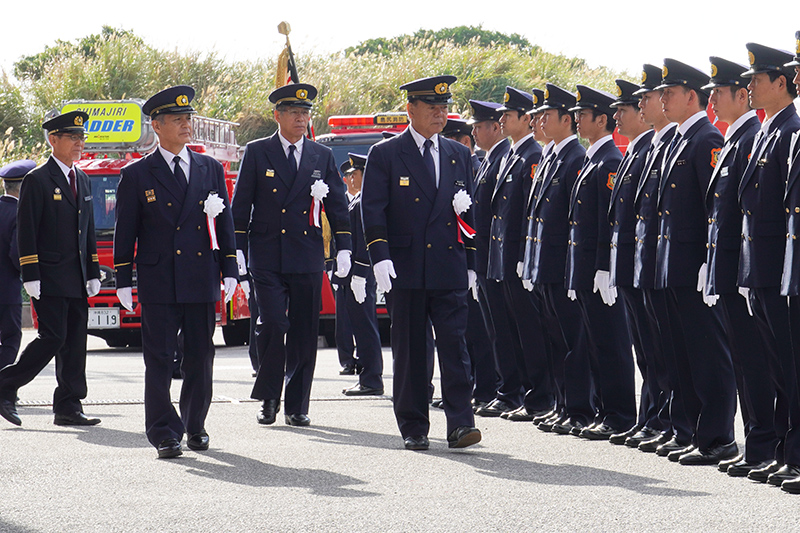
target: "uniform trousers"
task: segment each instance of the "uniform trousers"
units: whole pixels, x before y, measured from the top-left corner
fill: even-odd
[[[355,349],[358,361],[362,368],[359,378],[359,383],[364,387],[379,389],[383,389],[383,363],[376,311],[376,284],[374,276],[370,273],[366,279],[366,297],[363,303],[359,304],[355,299],[354,295],[349,285],[349,280],[344,285],[339,287],[342,299],[346,307],[346,312],[352,329],[351,340],[355,336]]]
[[[164,440],[174,438],[180,441],[185,432],[192,435],[203,431],[205,420],[212,400],[213,364],[215,350],[213,342],[215,323],[215,302],[199,303],[160,304],[148,303],[141,304],[142,328],[142,345],[145,367],[145,421],[147,438],[152,445],[157,446]],[[177,348],[179,330],[184,331],[184,355],[181,364],[182,382],[179,402],[180,416],[172,405],[170,390],[173,373],[173,361]]]
[[[340,366],[355,365],[356,361],[355,355],[354,330],[348,311],[347,297],[346,292],[350,289],[346,285],[350,280],[339,280],[339,284],[334,292],[335,300],[335,335],[337,352]]]
[[[691,441],[703,452],[717,445],[725,445],[734,441],[734,419],[736,408],[736,387],[733,366],[722,323],[703,301],[702,296],[694,287],[667,287],[666,292],[667,307],[671,326],[678,376],[678,384],[683,396],[689,423],[695,430]]]
[[[82,411],[81,400],[86,397],[87,389],[85,369],[86,363],[86,343],[88,312],[88,304],[86,298],[68,298],[43,295],[38,300],[32,299],[39,321],[37,337],[26,346],[15,363],[0,370],[0,397],[13,402],[17,396],[17,390],[34,379],[55,356],[57,386],[54,392],[53,403],[53,411],[57,414],[71,414],[77,411]]]
[[[259,368],[251,395],[256,400],[280,400],[285,379],[285,411],[286,415],[299,414],[308,414],[311,388],[316,359],[321,299],[322,271],[315,273],[287,274],[251,268],[256,293],[260,319],[256,329],[257,343],[259,354]]]
[[[508,314],[508,310],[502,284],[492,279],[487,279],[485,285],[486,299],[494,327],[496,341],[495,345],[496,367],[500,377],[500,382],[495,396],[499,400],[509,405],[515,409],[521,406],[526,390],[523,384],[523,377],[519,371],[515,354],[521,351],[519,336],[515,334],[511,319]]]
[[[474,417],[471,402],[473,384],[465,337],[468,316],[467,289],[445,290],[405,289],[394,287],[386,296],[392,319],[391,340],[394,359],[394,379],[393,390],[394,410],[400,432],[404,438],[428,434],[430,424],[428,414],[429,403],[430,371],[428,348],[429,322],[433,325],[440,370],[443,406],[447,420],[447,434],[461,426],[474,426]]]
[[[0,369],[15,362],[17,357],[22,337],[21,326],[21,315],[22,305],[18,303],[14,304],[0,304]]]
[[[493,334],[490,336],[489,329],[491,325],[491,317],[488,317],[489,321],[488,326],[480,300],[486,298],[486,294],[481,294],[486,282],[485,275],[478,273],[478,298],[477,302],[470,293],[467,298],[468,304],[468,324],[466,334],[467,347],[472,369],[474,383],[473,398],[478,401],[489,402],[495,398],[498,382],[497,373],[495,367],[494,344]]]

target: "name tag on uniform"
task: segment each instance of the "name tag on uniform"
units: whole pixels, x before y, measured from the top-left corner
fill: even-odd
[[[149,189],[151,190],[146,190],[145,193],[146,199],[148,203],[153,202],[157,201],[156,200],[155,194],[153,189]]]
[[[624,176],[622,182],[623,184],[627,184],[630,183],[632,175],[629,174]]]
[[[657,178],[658,176],[658,170],[656,169],[651,169],[649,177],[650,179]]]
[[[762,167],[763,167],[768,163],[768,159],[766,158],[762,158],[757,161],[757,166]]]
[[[61,191],[60,188],[56,188],[54,189],[53,200],[56,201],[61,201],[62,199]]]
[[[677,160],[675,163],[676,166],[682,166],[686,164],[686,160]]]
[[[410,185],[410,181],[409,177],[402,177],[402,175],[399,179],[399,186],[408,186]]]
[[[505,181],[506,182],[512,182],[513,180],[513,175],[510,174],[506,176]]]
[[[551,185],[555,186],[560,184],[560,178],[555,178],[551,181]]]
[[[91,201],[93,197],[90,195],[84,197],[84,201]]]
[[[320,179],[321,177],[321,172],[319,169],[315,169],[312,173],[312,179]]]
[[[273,169],[267,169],[265,173],[265,175],[266,177],[271,178],[275,176],[275,173]]]
[[[728,175],[729,171],[728,167],[723,167],[720,172],[720,176],[723,177],[729,176]]]

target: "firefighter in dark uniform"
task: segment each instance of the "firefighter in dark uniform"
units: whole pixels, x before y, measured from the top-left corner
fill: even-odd
[[[347,396],[381,395],[385,392],[382,378],[383,363],[376,311],[376,285],[363,234],[360,205],[363,174],[367,159],[364,155],[349,153],[349,160],[342,164],[341,171],[355,195],[348,206],[352,236],[352,266],[349,277],[342,280],[344,288],[343,295],[355,342],[358,362],[361,368],[358,384],[342,391]]]
[[[500,414],[512,421],[530,421],[552,409],[554,401],[547,356],[547,350],[539,305],[524,288],[516,270],[519,254],[524,207],[532,187],[534,174],[541,157],[541,147],[534,138],[528,113],[534,106],[532,94],[507,86],[502,109],[503,115],[500,121],[503,133],[510,137],[513,145],[501,163],[491,201],[493,215],[489,251],[487,279],[497,282],[502,286],[505,316],[510,328],[511,338],[506,340],[504,349],[498,351],[498,358],[504,382],[512,383],[516,381],[521,388],[516,395],[514,411]],[[486,407],[496,411],[502,406],[495,404]]]
[[[59,425],[95,425],[100,419],[85,417],[81,404],[87,393],[85,372],[88,311],[87,296],[94,296],[100,289],[100,272],[96,246],[91,189],[88,177],[84,172],[74,167],[74,162],[80,159],[85,137],[84,123],[89,119],[87,113],[74,111],[54,117],[41,125],[47,132],[52,154],[46,163],[27,174],[21,188],[17,216],[18,245],[23,284],[31,298],[39,320],[38,336],[22,352],[17,362],[0,370],[0,415],[16,425],[22,425],[15,404],[18,389],[29,382],[55,357],[57,386],[53,398],[54,424]]]
[[[569,229],[568,223],[570,194],[583,164],[586,151],[578,142],[573,114],[568,110],[576,105],[576,95],[552,84],[547,83],[543,105],[537,109],[543,112],[542,131],[554,144],[547,157],[538,167],[526,208],[527,220],[522,224],[526,231],[521,278],[529,290],[538,292],[542,306],[543,321],[552,334],[560,334],[561,339],[552,339],[551,367],[557,383],[562,383],[563,391],[559,395],[565,402],[549,419],[540,423],[539,429],[564,434],[577,433],[592,422],[595,416],[589,367],[589,355],[581,345],[584,333],[578,304],[567,297],[567,291],[564,287]]]
[[[132,279],[134,261],[137,269],[137,292],[142,318],[142,348],[145,365],[145,427],[148,440],[157,449],[159,459],[181,456],[181,439],[187,433],[187,446],[193,450],[208,450],[209,438],[204,426],[212,397],[212,373],[214,353],[215,304],[220,298],[220,277],[224,278],[226,303],[232,296],[237,284],[237,270],[233,229],[223,168],[215,159],[188,150],[186,145],[192,138],[191,115],[195,112],[191,105],[195,90],[188,86],[174,86],[161,91],[146,101],[141,110],[151,117],[152,126],[159,139],[159,145],[152,153],[122,169],[117,198],[114,249],[117,295],[124,308],[132,310]],[[179,415],[171,403],[170,388],[179,330],[184,336],[184,354],[181,366],[183,377]]]
[[[745,456],[719,463],[719,469],[734,477],[746,476],[750,470],[764,467],[774,459],[778,439],[775,432],[774,409],[776,391],[768,370],[767,350],[757,328],[756,322],[748,312],[747,303],[740,297],[736,283],[738,275],[738,260],[741,246],[742,218],[738,200],[738,186],[747,164],[760,123],[755,112],[750,108],[746,86],[747,82],[741,75],[748,68],[722,58],[711,56],[711,79],[703,89],[711,91],[710,99],[711,107],[719,120],[728,124],[725,140],[705,196],[708,215],[707,273],[704,291],[707,304],[711,306],[723,325],[731,352],[745,432]]]
[[[665,289],[680,388],[683,395],[685,408],[693,428],[693,438],[667,455],[671,460],[686,464],[715,464],[738,455],[733,426],[736,403],[735,378],[729,349],[721,323],[704,302],[697,288],[706,256],[707,230],[705,196],[722,144],[722,135],[709,121],[706,112],[708,96],[701,88],[709,78],[701,71],[668,57],[664,61],[661,102],[667,118],[678,123],[678,130],[666,154],[659,189],[659,235],[656,252],[656,287]]]
[[[796,372],[796,337],[792,336],[786,295],[793,295],[788,284],[782,287],[782,275],[792,271],[785,267],[784,252],[792,264],[791,247],[786,246],[787,239],[792,239],[793,228],[786,229],[787,221],[791,224],[795,206],[788,202],[788,164],[793,134],[800,129],[800,119],[793,101],[797,93],[792,82],[793,68],[782,66],[793,58],[790,53],[753,43],[747,43],[750,70],[743,74],[749,81],[748,88],[751,108],[763,110],[766,115],[755,138],[749,161],[740,182],[738,192],[743,221],[738,281],[740,292],[747,298],[767,350],[770,372],[777,391],[775,406],[775,430],[779,441],[774,461],[765,467],[751,470],[747,475],[749,479],[778,485],[800,474],[800,409]]]
[[[232,208],[238,248],[247,259],[259,309],[260,323],[256,326],[260,365],[251,396],[262,401],[262,408],[256,419],[263,424],[275,423],[285,379],[285,422],[293,427],[310,425],[308,414],[311,388],[316,359],[322,277],[324,269],[323,243],[320,212],[323,205],[332,230],[337,252],[337,277],[345,277],[350,269],[350,227],[344,186],[330,149],[305,137],[311,116],[312,103],[317,94],[317,89],[308,84],[290,84],[274,90],[268,98],[275,106],[274,115],[280,130],[269,137],[247,143],[233,197]]]
[[[782,293],[789,297],[790,309],[790,319],[795,357],[797,361],[800,332],[800,282],[798,260],[800,256],[797,248],[798,222],[800,222],[796,213],[800,213],[800,189],[798,185],[800,178],[800,133],[794,132],[792,138],[788,162],[788,178],[785,205],[789,212],[788,221],[788,232],[782,280]],[[793,60],[786,63],[784,67],[794,68],[795,74],[793,80],[796,91],[800,91],[800,31],[795,33],[796,41],[796,55]],[[800,493],[800,476],[782,482],[781,487],[784,491],[795,494]]]
[[[454,76],[439,76],[414,81],[399,87],[407,91],[410,126],[401,134],[372,146],[368,157],[362,194],[362,216],[365,235],[378,286],[387,293],[387,302],[392,319],[392,349],[395,361],[394,410],[406,449],[424,450],[429,448],[428,387],[430,382],[426,349],[426,325],[430,319],[434,328],[441,374],[443,404],[447,422],[448,447],[461,448],[480,442],[481,432],[475,427],[471,399],[473,386],[465,338],[468,290],[476,286],[471,238],[472,166],[469,150],[458,143],[439,136],[446,122],[448,104],[451,100],[450,85],[457,80]]]
[[[580,430],[580,437],[592,440],[607,440],[612,435],[625,432],[635,425],[636,403],[634,391],[634,372],[630,338],[626,323],[624,305],[617,301],[616,289],[610,286],[609,262],[611,231],[607,224],[608,208],[622,154],[615,144],[612,134],[616,126],[611,105],[616,100],[611,94],[583,85],[577,85],[576,106],[569,109],[574,113],[579,135],[590,143],[584,162],[570,195],[568,240],[565,285],[569,297],[580,304],[585,334],[582,345],[590,356],[592,379],[597,397],[597,415],[592,426]]]
[[[509,151],[510,143],[503,135],[499,121],[502,114],[498,109],[502,106],[497,103],[473,100],[469,100],[473,115],[467,122],[472,128],[472,134],[478,147],[484,150],[486,154],[475,175],[473,212],[475,235],[473,239],[475,247],[475,266],[479,296],[477,301],[488,336],[490,352],[487,359],[472,358],[472,362],[475,385],[473,396],[473,403],[476,414],[502,394],[503,384],[497,369],[498,361],[503,345],[510,337],[507,322],[503,321],[499,313],[503,308],[497,303],[502,301],[502,291],[499,285],[486,279],[491,221],[492,223],[491,200],[502,157]]]
[[[627,445],[646,452],[668,454],[677,444],[690,441],[693,430],[688,422],[677,382],[677,373],[674,362],[671,331],[666,304],[665,289],[655,289],[655,270],[659,223],[658,212],[658,194],[663,161],[677,128],[677,124],[668,120],[664,113],[660,100],[661,94],[662,68],[649,64],[643,64],[641,87],[635,94],[641,98],[639,105],[644,121],[654,129],[651,145],[637,185],[634,203],[636,221],[634,241],[633,286],[641,291],[645,305],[647,325],[654,340],[654,379],[650,382],[659,389],[652,394],[658,397],[658,417],[650,422],[660,433],[655,437],[643,435],[625,441]]]
[[[634,238],[636,218],[634,208],[634,199],[638,183],[650,149],[653,132],[651,127],[645,123],[639,105],[641,97],[633,94],[642,87],[623,79],[616,79],[617,98],[610,106],[615,109],[614,117],[619,133],[628,138],[629,142],[615,177],[607,214],[611,235],[609,262],[610,285],[616,289],[620,303],[624,307],[627,329],[635,351],[637,364],[642,378],[642,383],[637,422],[631,429],[610,436],[609,441],[613,444],[625,444],[628,438],[637,443],[657,436],[661,428],[658,424],[658,387],[653,385],[655,381],[654,348],[654,339],[646,319],[646,312],[641,291],[633,287]]]
[[[22,295],[21,296],[22,284],[17,241],[17,206],[20,187],[25,175],[35,167],[36,162],[29,160],[11,162],[0,170],[0,177],[3,181],[4,194],[0,199],[0,369],[11,364],[16,360],[22,336],[21,325]]]

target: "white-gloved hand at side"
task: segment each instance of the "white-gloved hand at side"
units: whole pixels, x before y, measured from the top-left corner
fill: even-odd
[[[357,275],[353,275],[351,279],[350,286],[354,296],[355,301],[359,304],[363,304],[366,298],[366,278]]]
[[[701,293],[705,294],[705,289],[707,277],[707,263],[703,263],[700,268],[698,272],[697,285],[696,290]]]
[[[570,289],[567,291],[567,295],[570,300],[574,301],[577,299],[575,290]]]
[[[337,265],[336,276],[341,278],[345,278],[350,271],[351,267],[351,250],[342,250],[337,253],[336,260]]]
[[[125,309],[129,311],[133,311],[132,288],[130,287],[126,287],[122,288],[118,288],[116,291],[117,297],[121,304]]]
[[[522,279],[523,275],[523,262],[521,261],[519,262],[517,262],[516,269],[517,276],[521,279]]]
[[[227,304],[232,298],[234,294],[236,288],[238,284],[238,279],[231,277],[223,277],[224,291],[225,295],[224,298],[224,302]]]
[[[249,302],[250,296],[250,284],[248,280],[244,280],[238,283],[241,286],[242,290],[245,295],[246,298]]]
[[[236,252],[238,272],[240,276],[247,275],[247,266],[245,257],[243,251],[238,248]]]
[[[747,309],[750,316],[753,316],[753,313],[749,297],[749,288],[745,287],[739,287],[738,293],[739,292],[741,296],[745,298],[747,305]]]
[[[610,306],[614,304],[616,297],[611,293],[610,284],[610,274],[608,271],[598,270],[595,275],[594,282],[593,292],[598,292],[599,290],[602,299],[605,304]]]
[[[24,282],[23,285],[28,295],[35,299],[40,299],[41,293],[41,284],[40,280],[35,280],[33,281]]]
[[[704,302],[705,302],[707,306],[712,307],[717,304],[719,297],[719,295],[707,295],[709,296],[704,296]]]
[[[96,296],[99,292],[101,287],[101,283],[99,279],[94,278],[87,281],[86,286],[88,297]]]
[[[475,301],[478,301],[479,299],[478,293],[477,276],[476,272],[473,270],[467,270],[468,278],[468,285],[471,292],[472,296]]]
[[[391,291],[392,285],[391,279],[396,277],[396,273],[392,262],[389,258],[384,260],[380,261],[373,266],[373,270],[376,278],[376,282],[378,287],[382,292],[387,293]]]
[[[533,282],[530,280],[524,280],[523,278],[522,283],[523,287],[529,292],[532,292],[534,287]]]

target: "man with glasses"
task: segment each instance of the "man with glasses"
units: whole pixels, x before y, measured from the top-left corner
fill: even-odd
[[[320,210],[323,205],[335,240],[337,276],[343,278],[349,274],[351,249],[350,224],[344,186],[330,149],[306,138],[313,100],[318,90],[310,84],[290,84],[274,90],[268,98],[275,105],[274,118],[280,128],[272,136],[250,142],[246,147],[234,193],[232,207],[241,272],[249,270],[255,290],[259,313],[256,334],[260,365],[251,396],[263,402],[257,421],[268,426],[275,422],[285,378],[285,423],[292,426],[308,426],[311,385],[315,367],[324,258]]]
[[[23,284],[31,298],[39,320],[38,336],[24,349],[17,362],[0,370],[0,415],[15,425],[22,425],[15,406],[18,389],[31,381],[55,356],[57,386],[53,397],[54,424],[59,425],[96,425],[100,419],[85,417],[81,402],[88,394],[85,373],[88,308],[87,297],[96,295],[100,289],[100,273],[96,245],[91,191],[88,176],[73,165],[80,159],[84,142],[84,124],[89,118],[85,112],[73,111],[49,119],[41,126],[47,131],[52,153],[48,161],[28,174],[21,188],[17,214],[18,244]]]

